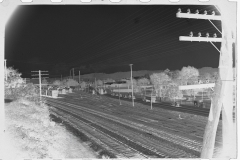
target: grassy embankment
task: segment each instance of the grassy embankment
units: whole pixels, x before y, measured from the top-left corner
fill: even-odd
[[[6,116],[5,129],[5,145],[4,152],[1,156],[1,158],[8,159],[45,158],[96,158],[96,154],[89,149],[86,144],[81,143],[79,139],[68,131],[67,131],[65,127],[52,121],[49,117],[50,113],[48,106],[42,104],[38,104],[25,99],[21,99],[10,103],[5,103],[5,112]]]

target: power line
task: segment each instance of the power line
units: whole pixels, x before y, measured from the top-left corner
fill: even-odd
[[[136,31],[132,33],[131,34],[139,32],[139,30]],[[115,41],[113,41],[113,43],[117,43],[119,40]],[[149,28],[147,27],[149,26],[146,27],[140,30],[142,30]],[[129,37],[129,35],[126,37],[120,39],[123,39]],[[108,46],[113,44],[111,43],[107,44]],[[131,30],[127,30],[128,32],[132,32]],[[169,15],[164,17],[167,18],[169,16],[171,15]],[[122,30],[125,28],[120,28],[120,30]],[[111,39],[108,39],[108,41],[111,41]],[[115,29],[116,30],[118,31],[119,34],[119,30]],[[71,58],[72,60],[75,56],[72,58]],[[168,11],[171,12],[171,11],[172,10]],[[135,28],[131,29],[133,30]],[[167,14],[169,13],[164,13]],[[155,17],[157,16],[156,14]],[[156,22],[158,22],[157,20]],[[125,29],[124,31],[126,31]],[[163,11],[162,10],[162,12],[163,12]],[[151,16],[151,18],[152,18],[152,17]],[[169,19],[168,20],[169,22]],[[116,33],[116,32],[115,31],[115,33]],[[107,46],[106,45],[106,47],[107,47]],[[93,52],[94,52],[94,51],[93,50]],[[85,58],[84,57],[84,59],[85,59]]]

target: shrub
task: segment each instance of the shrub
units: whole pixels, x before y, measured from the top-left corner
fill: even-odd
[[[103,81],[101,80],[97,80],[96,84],[99,86],[102,86],[103,85]]]
[[[81,82],[80,86],[82,87],[80,88],[85,88],[87,86],[86,82],[82,81],[84,82]]]
[[[78,86],[80,84],[76,81],[77,80],[69,79],[65,81],[67,82],[63,83],[67,86]]]
[[[142,78],[137,81],[137,85],[140,86],[149,85],[150,83],[149,79],[145,78]]]
[[[62,85],[62,82],[59,80],[55,80],[53,83],[53,85],[57,85],[58,86]]]
[[[14,100],[22,98],[26,98],[30,100],[38,102],[39,100],[39,89],[37,88],[32,84],[25,84],[25,83],[21,77],[21,73],[17,73],[19,72],[10,67],[11,68],[7,68],[8,78],[9,79],[5,80],[5,98],[8,99],[14,99]]]
[[[48,81],[44,78],[41,83],[44,84],[48,84]]]

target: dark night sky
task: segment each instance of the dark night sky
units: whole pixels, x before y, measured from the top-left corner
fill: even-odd
[[[180,69],[184,66],[193,66],[197,68],[208,67],[218,68],[219,53],[210,43],[202,42],[187,42],[179,41],[179,36],[187,36],[191,30],[196,36],[199,31],[204,35],[209,32],[211,36],[214,32],[220,36],[217,30],[213,27],[209,21],[203,20],[176,18],[176,11],[180,7],[184,13],[189,7],[193,12],[198,8],[201,14],[205,10],[210,12],[214,10],[218,14],[217,10],[213,6],[178,6],[156,5],[98,5],[52,6],[54,5],[34,6],[20,6],[13,15],[6,26],[5,47],[5,56],[8,66],[12,66],[22,72],[24,77],[30,77],[30,70],[49,70],[52,75],[60,74],[69,74],[69,69],[74,67],[81,68],[81,74],[97,72],[109,73],[123,71],[129,71],[129,64],[133,63],[133,70],[163,70],[167,68],[171,70]],[[221,30],[221,23],[213,21],[216,26]],[[64,70],[58,71],[53,68],[65,68],[65,73]],[[220,43],[215,43],[218,48],[220,48]],[[59,67],[61,63],[63,67]]]

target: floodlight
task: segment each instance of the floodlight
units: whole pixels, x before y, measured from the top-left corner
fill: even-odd
[[[191,13],[190,9],[187,9],[187,14],[190,14]]]
[[[199,32],[198,35],[198,37],[201,37],[201,32]]]

